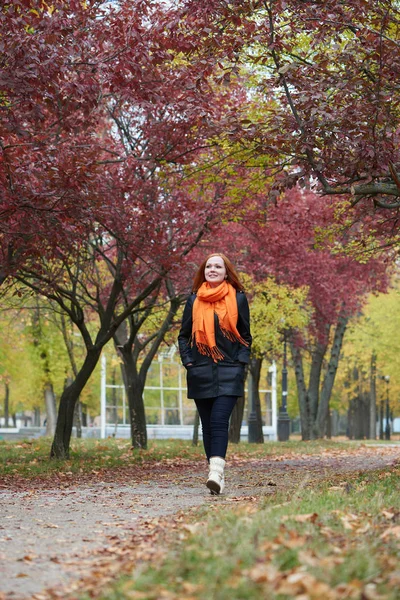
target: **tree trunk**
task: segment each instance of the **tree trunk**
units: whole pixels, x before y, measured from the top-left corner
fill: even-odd
[[[61,317],[61,326],[64,342],[66,346],[74,377],[77,377],[78,371],[75,359],[74,352],[74,347],[71,335],[68,333],[66,323],[65,316],[62,312]],[[76,428],[77,438],[82,438],[82,405],[79,399],[78,400],[75,407],[74,414],[74,424]],[[69,376],[66,381],[71,380]]]
[[[316,429],[318,437],[322,438],[325,434],[329,409],[329,404],[332,391],[339,361],[341,348],[342,348],[344,333],[345,333],[348,321],[348,317],[340,316],[337,323],[334,336],[329,363],[321,391],[316,422]]]
[[[229,433],[229,442],[234,443],[240,443],[240,437],[241,427],[243,420],[244,411],[245,403],[245,396],[239,397],[232,412],[230,420]]]
[[[300,349],[292,342],[290,344],[293,362],[294,364],[300,413],[301,427],[302,440],[306,441],[311,439],[310,416],[310,412],[309,401],[305,381],[302,358]]]
[[[120,355],[123,361],[122,367],[122,371],[128,402],[131,431],[132,445],[133,448],[147,448],[147,437],[146,420],[143,395],[146,377],[138,373],[133,355],[130,351],[120,347]]]
[[[72,431],[75,406],[83,389],[95,368],[101,353],[101,348],[95,347],[88,351],[84,362],[73,383],[63,391],[60,401],[56,429],[51,449],[50,457],[64,459],[69,458],[69,448]]]
[[[310,371],[309,384],[307,393],[309,410],[308,414],[309,420],[309,429],[312,439],[315,439],[319,437],[317,428],[316,427],[316,423],[320,400],[320,385],[323,362],[327,349],[327,344],[324,344],[317,342],[312,352],[312,362]]]
[[[369,416],[369,439],[376,439],[376,416],[377,418],[376,409],[376,363],[377,357],[374,350],[371,356],[370,377],[370,398],[369,409],[370,407]]]
[[[34,426],[36,427],[40,427],[40,420],[41,416],[40,412],[40,408],[36,407],[34,409]]]
[[[259,391],[260,378],[262,365],[262,358],[251,358],[250,360],[249,369],[253,380],[253,384],[251,387],[253,395],[253,399],[252,400],[256,415],[256,434],[255,443],[264,443],[264,439],[263,430],[261,405]]]
[[[138,321],[132,317],[124,321],[117,330],[113,337],[116,348],[123,361],[122,370],[123,378],[129,405],[132,442],[133,448],[147,448],[146,416],[144,407],[143,394],[148,370],[166,334],[173,322],[181,303],[180,298],[175,295],[172,282],[167,279],[166,283],[169,299],[169,310],[162,324],[157,333],[150,335],[147,341],[140,341],[137,336],[142,322],[146,320],[146,312]],[[139,355],[144,357],[138,370]],[[149,315],[151,311],[150,305],[147,309]]]
[[[5,388],[4,407],[4,421],[5,419],[4,427],[7,428],[9,427],[9,401],[10,393],[9,384],[6,380],[5,384]]]
[[[193,430],[192,444],[193,446],[197,446],[198,445],[199,433],[199,423],[200,419],[198,411],[196,409],[195,416]]]
[[[45,385],[44,392],[44,396],[46,411],[46,436],[54,436],[56,428],[56,423],[57,419],[56,414],[56,404],[54,392],[52,384],[49,382]]]
[[[82,438],[82,405],[78,397],[78,401],[76,403],[74,411],[74,424],[76,428],[76,432],[77,438]]]

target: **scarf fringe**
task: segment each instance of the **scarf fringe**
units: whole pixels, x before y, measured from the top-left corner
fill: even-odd
[[[218,348],[217,346],[211,347],[210,348],[207,344],[197,343],[196,346],[197,346],[197,350],[203,355],[211,357],[216,363],[218,360],[222,360],[225,358],[224,356]]]
[[[238,341],[242,344],[248,347],[248,343],[239,335],[238,336],[229,330],[225,328],[221,327],[221,323],[220,325],[220,329],[223,335],[232,342],[234,342]]]

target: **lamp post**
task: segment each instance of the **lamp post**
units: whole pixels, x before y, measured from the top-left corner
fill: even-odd
[[[389,395],[389,388],[390,376],[386,375],[384,378],[386,382],[386,422],[385,433],[385,437],[386,441],[391,439],[390,422],[390,416]]]
[[[384,403],[382,399],[380,402],[380,411],[379,430],[379,439],[382,440],[384,439],[383,417],[384,409]]]
[[[283,357],[282,380],[282,403],[280,407],[277,422],[278,441],[286,441],[289,439],[290,431],[290,418],[287,412],[288,379],[287,366],[287,333],[285,329],[284,334],[284,352]]]

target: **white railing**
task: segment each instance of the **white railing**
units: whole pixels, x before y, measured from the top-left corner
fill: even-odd
[[[193,424],[196,409],[193,401],[186,398],[185,375],[186,371],[179,361],[175,360],[175,351],[167,353],[160,353],[157,360],[152,364],[158,364],[158,375],[159,385],[145,385],[143,396],[147,420],[149,428],[156,427],[187,427]],[[117,435],[118,428],[126,428],[129,424],[129,409],[124,385],[107,384],[107,365],[106,356],[103,352],[101,360],[100,433],[102,438],[106,437],[106,429],[109,433],[110,427],[114,427],[114,435]],[[264,424],[263,431],[271,439],[276,439],[277,429],[277,401],[276,378],[276,367],[275,363],[268,367],[268,388],[259,389]],[[166,385],[165,368],[175,369],[176,375],[173,382],[177,385]],[[109,403],[109,390],[114,390],[116,403]],[[176,401],[169,406],[167,398],[173,393]],[[153,402],[146,403],[150,392],[153,397]],[[154,402],[154,392],[158,397],[158,401]],[[244,419],[244,428],[248,425]]]

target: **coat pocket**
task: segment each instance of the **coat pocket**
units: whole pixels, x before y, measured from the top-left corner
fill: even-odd
[[[235,390],[243,385],[245,372],[244,368],[244,364],[237,362],[233,363],[220,363],[218,366],[218,381],[220,389],[222,389],[222,393],[231,393],[231,390]]]
[[[215,389],[212,364],[198,364],[194,363],[193,365],[187,367],[187,372],[186,374],[187,378],[188,398],[199,398],[212,397],[215,393]]]

